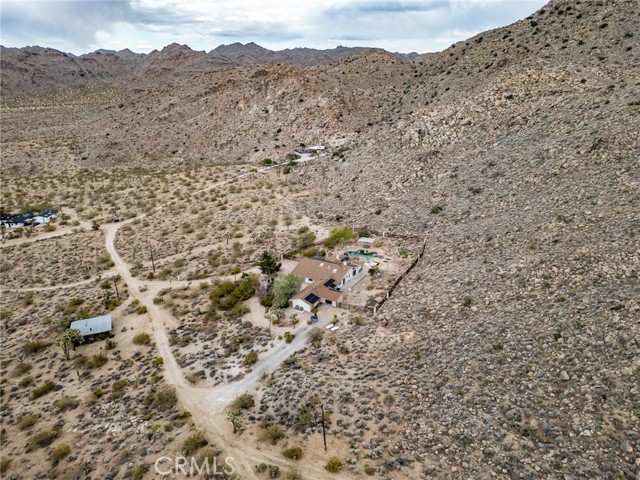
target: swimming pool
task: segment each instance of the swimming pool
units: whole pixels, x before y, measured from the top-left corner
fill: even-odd
[[[363,250],[359,250],[357,251],[351,251],[347,252],[350,257],[355,257],[357,256],[362,257],[367,259],[371,259],[375,257],[379,257],[379,256],[376,252],[372,252]]]

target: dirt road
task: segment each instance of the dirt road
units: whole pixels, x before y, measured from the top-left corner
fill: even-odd
[[[298,332],[295,339],[290,344],[284,344],[265,354],[256,364],[251,372],[237,382],[219,385],[212,388],[199,388],[187,382],[171,351],[165,325],[174,323],[170,313],[152,302],[154,293],[160,286],[160,282],[154,282],[154,288],[141,293],[140,288],[145,283],[131,276],[128,266],[115,249],[115,240],[118,229],[128,222],[104,225],[106,249],[114,263],[114,268],[128,288],[131,295],[146,307],[158,353],[164,359],[165,381],[175,387],[182,405],[190,412],[197,426],[209,433],[219,447],[232,458],[240,478],[258,478],[254,470],[254,466],[263,462],[281,466],[284,470],[290,464],[282,458],[257,449],[253,446],[242,444],[242,437],[233,435],[230,423],[226,419],[224,412],[227,406],[241,393],[254,390],[263,375],[277,369],[280,364],[294,353],[304,347],[312,326],[307,325]],[[326,470],[309,464],[296,466],[306,479],[326,479]],[[323,327],[329,320],[327,319],[317,325]],[[169,288],[169,282],[165,282],[165,287]]]

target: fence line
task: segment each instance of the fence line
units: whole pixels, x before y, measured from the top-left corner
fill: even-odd
[[[421,249],[416,257],[405,271],[396,279],[391,287],[387,291],[384,297],[374,306],[368,306],[352,305],[345,302],[338,304],[338,307],[357,311],[365,313],[371,313],[376,314],[391,296],[396,288],[418,263],[424,255],[426,248],[427,237],[425,235]]]

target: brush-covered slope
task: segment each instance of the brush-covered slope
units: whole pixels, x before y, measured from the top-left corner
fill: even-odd
[[[556,2],[519,24],[478,36],[439,54],[420,59],[412,81],[405,86],[405,104],[414,101],[415,110],[390,123],[376,126],[323,166],[309,164],[297,177],[302,189],[323,185],[309,201],[307,213],[379,232],[415,236],[416,243],[426,239],[425,256],[399,287],[371,326],[354,330],[345,348],[331,356],[309,351],[305,358],[315,366],[312,372],[298,372],[297,384],[324,382],[331,386],[312,393],[339,405],[346,389],[353,394],[342,409],[356,418],[342,432],[353,439],[354,454],[364,455],[390,476],[424,478],[636,478],[640,472],[640,390],[640,252],[638,238],[640,231],[640,66],[637,36],[639,15],[636,2]],[[396,399],[392,407],[371,391],[371,384]],[[298,390],[288,401],[302,404],[309,399],[308,391]],[[272,387],[273,396],[290,386],[284,379]],[[344,389],[336,388],[333,372],[339,372]]]

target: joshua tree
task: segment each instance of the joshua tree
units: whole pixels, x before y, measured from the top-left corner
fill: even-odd
[[[67,329],[63,334],[56,342],[57,345],[61,347],[64,353],[67,360],[70,360],[70,353],[71,349],[75,349],[77,344],[82,343],[83,339],[78,330],[74,329]]]
[[[230,411],[227,415],[227,419],[232,423],[233,427],[233,433],[235,434],[241,428],[242,424],[242,419],[240,413],[236,410],[232,411]]]

